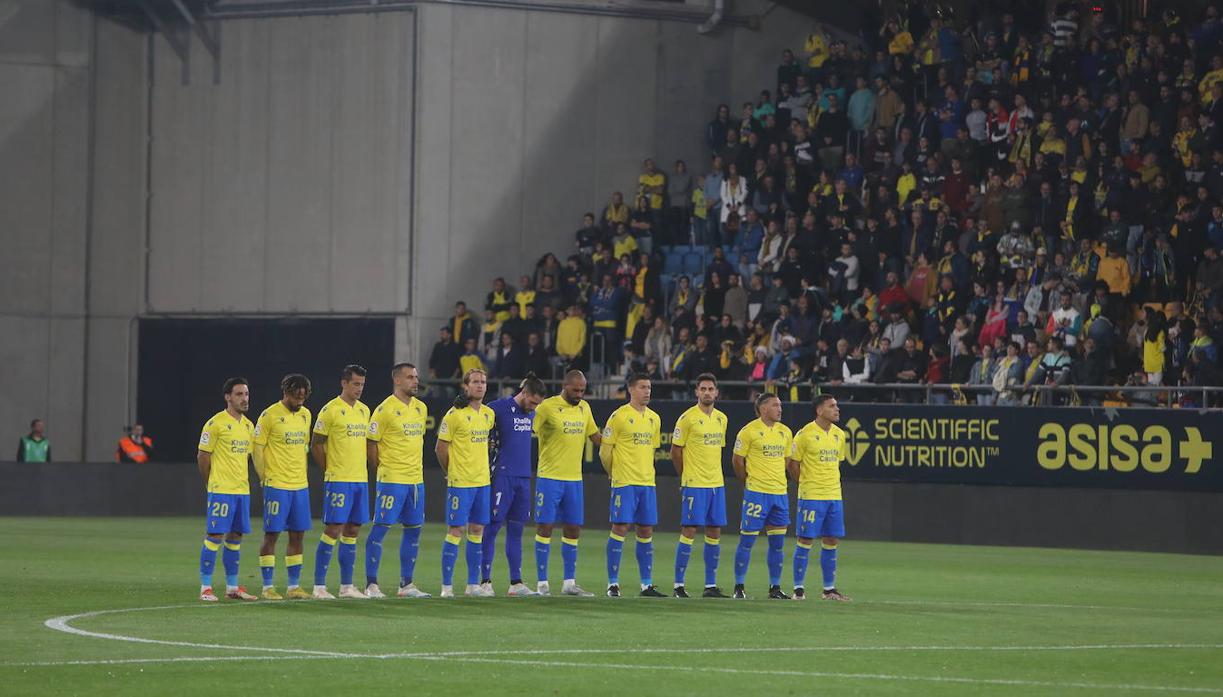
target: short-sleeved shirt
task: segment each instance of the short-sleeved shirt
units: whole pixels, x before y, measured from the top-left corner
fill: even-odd
[[[512,396],[490,402],[488,406],[495,414],[494,443],[495,458],[493,462],[495,470],[500,474],[518,477],[531,477],[531,456],[533,423],[536,413],[523,410]]]
[[[208,493],[225,494],[250,494],[248,459],[253,447],[254,424],[243,415],[236,419],[223,410],[214,415],[203,427],[198,447],[199,451],[211,454],[211,466],[207,487]]]
[[[487,405],[480,405],[477,410],[467,406],[460,409],[451,408],[444,417],[438,431],[438,441],[449,442],[448,459],[448,485],[452,487],[467,487],[486,486],[490,484],[489,458],[489,434],[494,427],[495,415]]]
[[[648,198],[649,208],[655,210],[662,208],[663,204],[663,196],[659,193],[646,193],[646,187],[662,187],[665,183],[665,175],[661,172],[657,171],[653,174],[642,173],[639,177],[639,183],[642,194]]]
[[[791,448],[792,435],[790,430],[785,424],[777,422],[771,428],[765,425],[762,420],[756,419],[744,426],[738,433],[734,447],[734,454],[744,457],[746,465],[746,489],[760,493],[771,494],[786,494],[788,489],[785,465],[786,458]]]
[[[842,500],[839,463],[846,457],[847,439],[844,431],[833,423],[827,432],[811,421],[794,436],[790,458],[799,464],[798,498],[814,500]]]
[[[396,484],[417,484],[423,482],[423,462],[422,455],[424,436],[428,417],[427,406],[421,401],[412,396],[407,403],[392,393],[374,411],[369,425],[367,440],[378,443],[378,458],[377,481]]]
[[[562,396],[558,395],[544,400],[536,410],[533,427],[539,441],[539,456],[538,477],[566,481],[581,481],[586,443],[590,436],[599,432],[591,410],[586,400],[580,400],[577,405],[571,405]]]
[[[325,482],[368,482],[366,451],[366,438],[370,415],[368,407],[360,401],[350,405],[339,397],[335,397],[320,410],[313,432],[328,437],[325,445],[326,465]]]
[[[683,413],[677,421],[672,438],[672,446],[683,446],[683,471],[680,486],[695,487],[724,487],[724,479],[722,467],[722,452],[726,439],[727,418],[725,414],[715,408],[708,416],[699,406],[693,406]]]
[[[629,404],[625,404],[612,413],[605,426],[602,436],[605,445],[609,445],[613,448],[611,480],[612,487],[633,485],[644,486],[655,486],[654,452],[661,444],[660,417],[648,407],[643,412],[639,412]]]
[[[309,446],[311,423],[311,412],[304,406],[293,412],[280,400],[261,412],[254,430],[254,443],[263,446],[264,484],[278,489],[296,490],[308,487],[307,470],[307,457]]]

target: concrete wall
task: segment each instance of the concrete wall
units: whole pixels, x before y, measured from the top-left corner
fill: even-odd
[[[407,309],[410,215],[412,84],[414,66],[413,13],[392,13],[226,21],[221,28],[222,82],[213,85],[211,61],[200,43],[193,46],[191,84],[181,85],[180,61],[164,40],[155,41],[152,110],[152,189],[149,245],[148,310],[155,312],[402,312]]]
[[[135,317],[147,312],[398,313],[396,359],[424,360],[441,320],[458,297],[478,304],[492,275],[518,276],[545,251],[566,253],[582,211],[600,209],[612,190],[633,191],[642,158],[653,155],[665,166],[679,156],[703,171],[702,128],[718,101],[741,102],[769,83],[780,46],[800,44],[810,22],[780,8],[765,17],[761,31],[724,27],[704,37],[689,23],[427,4],[412,12],[223,22],[221,85],[213,85],[207,52],[191,38],[192,84],[180,83],[180,63],[165,41],[89,15],[72,0],[7,2],[0,24],[0,274],[0,447],[10,450],[32,417],[46,418],[56,459],[104,459],[135,412]],[[737,15],[765,11],[769,2],[735,3]]]
[[[601,210],[615,189],[632,196],[643,158],[652,156],[669,172],[675,159],[684,159],[695,174],[708,169],[702,130],[719,102],[738,103],[754,97],[771,84],[782,47],[799,48],[812,22],[780,6],[765,17],[759,31],[725,26],[704,37],[687,23],[425,4],[420,9],[420,102],[418,144],[419,200],[411,327],[406,354],[423,358],[456,299],[480,305],[491,278],[500,274],[514,281],[548,251],[567,256],[583,212]],[[736,14],[764,12],[771,2],[735,3]]]
[[[95,457],[108,452],[126,419],[125,400],[128,384],[126,364],[129,321],[139,308],[141,230],[143,226],[143,105],[144,37],[119,27],[98,22],[70,0],[9,3],[0,24],[0,170],[0,286],[0,444],[8,452],[35,416],[46,420],[56,459],[77,459],[86,453]]]

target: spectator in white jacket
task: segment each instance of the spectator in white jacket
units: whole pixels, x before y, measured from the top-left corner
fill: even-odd
[[[770,220],[766,228],[766,233],[758,254],[756,268],[759,272],[770,275],[776,272],[781,260],[780,256],[784,239],[780,233],[778,223]]]
[[[738,173],[736,164],[732,163],[728,165],[728,172],[722,183],[721,196],[721,222],[724,226],[730,213],[735,211],[741,219],[746,215],[746,201],[748,193],[747,181]]]

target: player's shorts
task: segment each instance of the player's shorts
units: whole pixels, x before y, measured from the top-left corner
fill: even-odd
[[[767,525],[777,527],[788,526],[790,522],[788,496],[784,494],[767,494],[745,489],[742,504],[740,530],[747,532],[758,532]]]
[[[407,484],[379,482],[375,502],[374,524],[389,526],[398,523],[407,526],[423,526],[424,519],[425,483]]]
[[[325,482],[324,487],[324,510],[323,519],[325,524],[355,524],[362,525],[369,522],[368,484],[364,482]]]
[[[265,533],[279,533],[287,530],[296,532],[309,530],[311,526],[311,517],[309,493],[308,488],[292,490],[269,487],[263,487],[263,529]]]
[[[550,524],[560,523],[580,526],[584,524],[583,481],[569,481],[545,478],[537,478],[536,483],[535,508],[534,516],[537,523]]]
[[[206,511],[207,522],[206,533],[210,535],[232,533],[246,534],[251,532],[249,512],[249,494],[229,494],[209,493],[207,498]]]
[[[846,534],[844,525],[843,504],[842,500],[820,500],[798,499],[798,513],[799,521],[797,529],[797,536],[801,538],[812,538],[827,537],[842,538]]]
[[[725,487],[681,487],[681,525],[686,527],[690,526],[707,527],[724,527],[727,522],[725,495]]]
[[[448,487],[447,494],[446,512],[448,525],[452,527],[459,527],[472,523],[483,525],[488,525],[490,516],[490,485],[472,487]]]
[[[500,474],[493,479],[491,495],[492,501],[490,520],[501,524],[507,520],[524,523],[528,521],[531,513],[531,478],[527,476],[513,476]]]
[[[657,511],[656,490],[655,486],[637,485],[625,485],[611,489],[610,522],[617,524],[633,524],[645,526],[653,526],[657,524]]]

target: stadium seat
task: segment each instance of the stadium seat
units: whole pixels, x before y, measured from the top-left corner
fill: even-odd
[[[671,252],[681,256],[690,253],[695,250],[691,246],[687,245],[675,245],[670,248]]]
[[[663,273],[672,275],[682,272],[684,260],[684,255],[672,252],[668,252],[664,257]]]
[[[703,273],[704,263],[704,258],[702,254],[698,253],[689,253],[683,257],[683,272],[690,275],[698,275]]]

